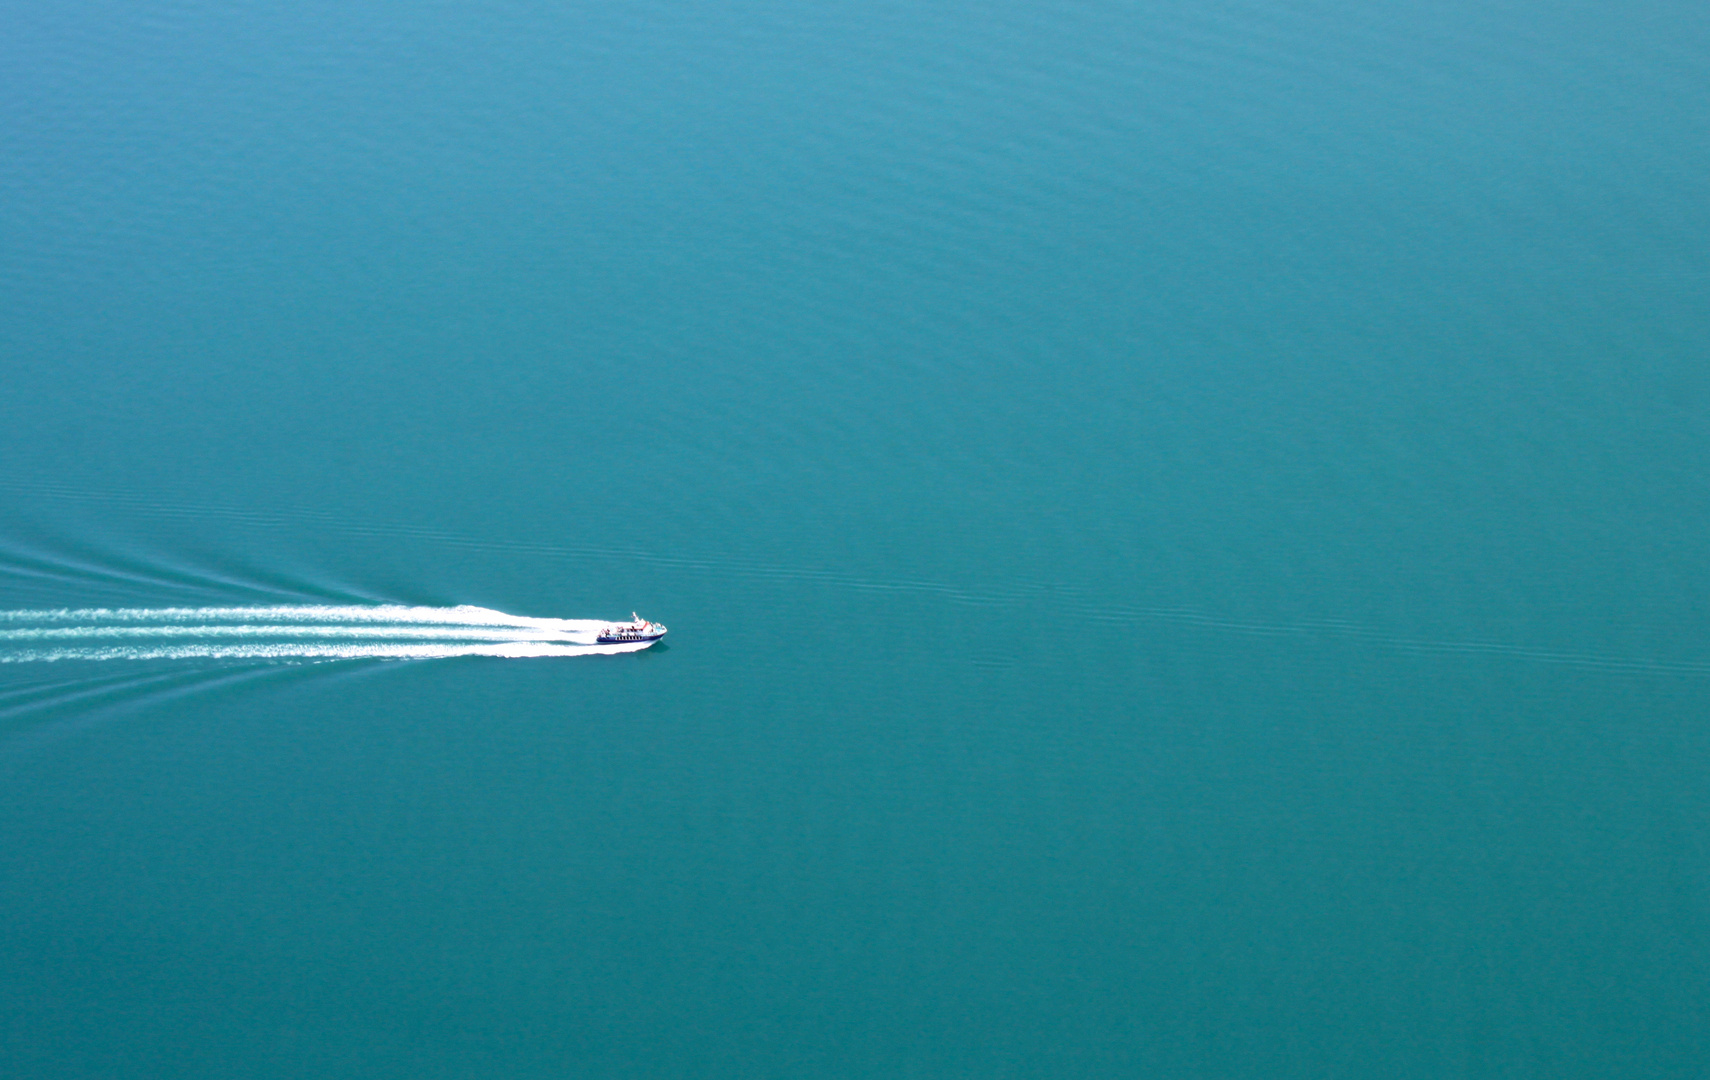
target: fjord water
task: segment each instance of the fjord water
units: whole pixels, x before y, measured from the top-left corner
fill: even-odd
[[[1700,1076],[1710,1053],[1710,796],[1706,256],[1710,254],[1710,20],[1691,5],[1284,3],[396,5],[21,2],[0,37],[0,610],[479,606],[518,617],[659,619],[672,635],[641,654],[567,659],[82,654],[50,661],[1,641],[0,794],[0,1073],[24,1077]]]

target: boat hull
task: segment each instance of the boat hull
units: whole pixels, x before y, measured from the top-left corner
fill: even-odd
[[[597,634],[596,643],[602,645],[641,644],[651,644],[664,636],[667,631],[665,626],[644,620],[637,615],[630,622],[608,624]]]

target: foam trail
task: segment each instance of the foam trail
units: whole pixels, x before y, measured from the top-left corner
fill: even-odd
[[[626,653],[649,647],[651,641],[601,645],[595,640],[604,622],[522,616],[474,606],[432,607],[394,605],[277,605],[252,607],[51,609],[0,611],[0,664],[68,660],[245,659],[336,659],[359,658],[419,659],[463,656],[556,657]]]

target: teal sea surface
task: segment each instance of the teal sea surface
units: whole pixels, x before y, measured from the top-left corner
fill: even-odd
[[[618,4],[13,0],[0,17],[0,1075],[22,1078],[1110,1078],[1702,1078],[1710,1063],[1710,9],[1682,3],[1392,2],[893,3],[639,0]],[[661,645],[625,656],[557,655],[539,620],[626,619],[632,611],[671,627]]]

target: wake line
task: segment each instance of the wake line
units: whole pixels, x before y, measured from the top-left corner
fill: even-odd
[[[0,642],[100,638],[266,637],[381,638],[426,638],[469,637],[483,640],[526,641],[539,639],[542,632],[525,628],[463,626],[325,625],[258,624],[241,625],[85,626],[0,630]]]
[[[519,616],[477,606],[435,607],[392,605],[277,605],[273,606],[173,608],[97,608],[0,611],[0,622],[94,621],[101,622],[207,622],[220,619],[300,623],[362,623],[499,625],[567,629],[594,628],[604,624],[597,620],[570,620]]]
[[[494,644],[384,645],[269,644],[191,645],[156,648],[73,648],[0,652],[0,663],[71,660],[132,660],[200,658],[263,659],[303,658],[338,659],[360,658],[423,659],[474,656],[522,658],[614,655],[638,650],[646,646],[633,643],[579,646],[532,642]]]
[[[637,651],[652,642],[599,643],[597,639],[606,622],[520,616],[481,607],[279,605],[259,607],[145,608],[97,608],[0,611],[0,663],[84,660],[355,658],[420,659],[471,656],[520,658],[607,655]]]

